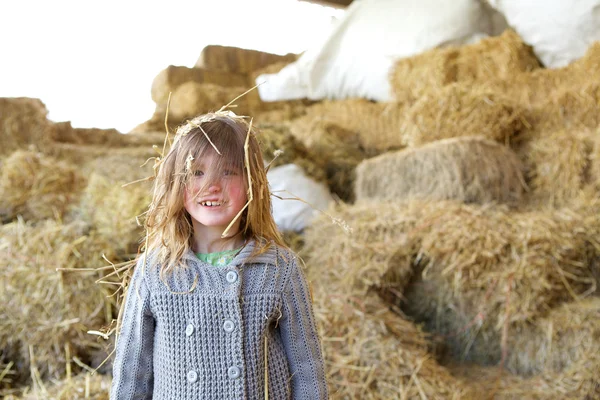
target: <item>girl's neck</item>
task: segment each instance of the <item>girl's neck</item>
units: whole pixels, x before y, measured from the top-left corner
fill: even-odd
[[[199,229],[194,228],[194,232],[192,244],[192,250],[196,253],[202,253],[206,254],[241,248],[245,241],[241,234],[233,234],[237,230],[232,230],[231,236],[224,238],[221,237],[223,230],[219,228],[214,229],[204,226]]]

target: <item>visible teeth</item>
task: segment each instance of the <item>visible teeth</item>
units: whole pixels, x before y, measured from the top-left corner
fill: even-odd
[[[218,202],[206,201],[204,201],[200,203],[201,205],[211,207],[215,206],[219,206],[222,204]]]

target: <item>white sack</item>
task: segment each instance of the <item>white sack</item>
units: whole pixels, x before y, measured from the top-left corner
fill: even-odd
[[[488,0],[488,2],[504,15],[510,26],[522,37],[525,42],[533,47],[535,53],[545,66],[549,68],[557,68],[562,67],[583,56],[590,45],[595,41],[600,40],[600,0]]]
[[[273,101],[306,98],[317,100],[325,98],[340,99],[354,97],[360,97],[380,101],[388,101],[392,99],[389,77],[390,69],[396,59],[414,55],[438,46],[471,43],[486,36],[500,34],[506,26],[504,19],[490,7],[477,0],[364,0],[352,2],[343,18],[327,40],[318,48],[307,50],[296,62],[284,67],[278,74],[264,74],[257,77],[256,84],[263,83],[257,88],[262,101]]]
[[[272,202],[273,214],[276,223],[280,230],[285,231],[301,231],[308,226],[319,210],[326,210],[329,206],[333,199],[327,186],[312,179],[306,176],[303,170],[298,166],[294,164],[286,164],[270,169],[267,175],[271,192],[275,195],[284,198],[297,197],[312,205],[312,207],[302,201],[294,200],[283,200],[271,195]]]

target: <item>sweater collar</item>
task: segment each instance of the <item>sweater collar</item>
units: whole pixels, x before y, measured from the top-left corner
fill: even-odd
[[[250,257],[257,245],[255,239],[249,240],[235,257],[229,265],[231,266],[235,265],[250,264],[276,264],[277,258],[277,247],[275,244],[271,244],[265,252],[251,258]],[[200,261],[191,248],[185,253],[182,258],[186,261],[197,262]]]

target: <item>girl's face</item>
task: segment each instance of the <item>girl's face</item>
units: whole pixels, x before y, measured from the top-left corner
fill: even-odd
[[[206,154],[193,172],[192,183],[185,192],[184,206],[192,219],[194,229],[222,233],[245,205],[247,201],[247,192],[242,171],[234,167],[224,169],[220,176],[216,176],[212,169],[217,163],[217,157],[222,157],[213,152]],[[238,232],[240,224],[240,217],[228,232],[228,237]]]

